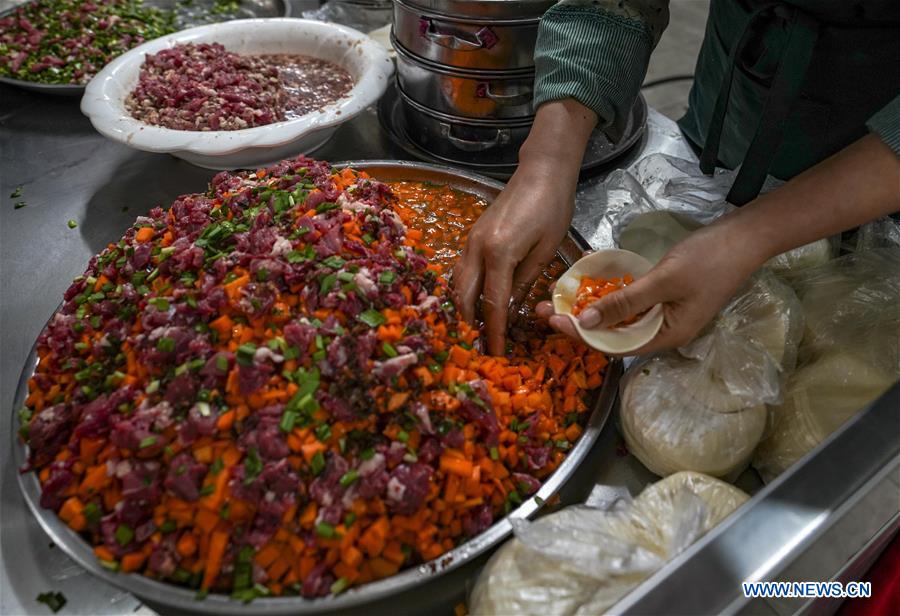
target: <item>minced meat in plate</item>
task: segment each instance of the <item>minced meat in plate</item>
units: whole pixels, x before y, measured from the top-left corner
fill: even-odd
[[[328,61],[301,55],[242,55],[227,51],[221,44],[182,44],[147,56],[141,68],[138,84],[126,99],[126,107],[133,117],[143,122],[176,130],[204,131],[237,130],[266,125],[295,118],[319,110],[345,96],[353,86],[353,78],[345,69]]]

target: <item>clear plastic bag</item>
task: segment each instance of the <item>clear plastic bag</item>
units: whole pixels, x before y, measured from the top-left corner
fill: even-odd
[[[621,382],[620,428],[629,449],[650,471],[662,476],[686,470],[733,479],[747,466],[766,427],[766,404],[780,403],[785,373],[793,368],[803,330],[801,307],[793,291],[769,272],[762,271],[753,277],[747,287],[732,300],[703,334],[685,347],[649,358],[632,366]]]
[[[749,498],[743,492],[718,480],[695,473],[679,473],[648,487],[635,499],[617,500],[607,509],[580,506],[570,507],[531,522],[519,521],[514,524],[515,538],[504,545],[491,559],[478,579],[470,598],[470,613],[477,614],[597,614],[606,611],[633,588],[719,523]]]
[[[823,266],[800,272],[788,279],[800,298],[805,315],[805,331],[801,348],[801,361],[809,361],[819,354],[848,350],[890,373],[900,372],[900,246],[862,251],[846,255]]]
[[[829,435],[863,408],[889,389],[899,375],[893,375],[849,352],[836,350],[832,353],[821,355],[798,369],[789,379],[783,404],[770,407],[771,428],[754,453],[753,465],[767,484],[819,444]]]
[[[347,26],[363,32],[371,32],[391,23],[392,13],[391,3],[383,0],[359,0],[355,1],[335,0],[329,0],[317,9],[302,12],[302,16],[307,19],[335,23]]]
[[[870,222],[863,225],[858,229],[855,239],[855,244],[850,248],[858,252],[883,248],[900,247],[900,219],[893,217],[884,217]]]
[[[604,212],[596,231],[591,233],[591,243],[599,248],[618,247],[628,249],[656,262],[673,246],[690,232],[736,209],[725,200],[737,172],[718,168],[712,176],[703,175],[697,162],[664,154],[652,154],[640,160],[627,169],[615,171],[608,176],[601,190],[591,190],[591,199],[582,198],[578,208],[589,207]],[[835,240],[828,238],[791,250],[770,260],[766,265],[777,273],[818,265],[833,257],[837,247]],[[781,181],[768,178],[761,192],[765,193],[781,185]]]
[[[825,265],[796,273],[789,279],[799,295],[805,312],[806,326],[800,350],[800,365],[785,387],[784,403],[770,407],[770,428],[755,454],[753,464],[765,481],[769,481],[785,470],[868,404],[875,400],[900,377],[900,247],[869,250],[846,255]]]

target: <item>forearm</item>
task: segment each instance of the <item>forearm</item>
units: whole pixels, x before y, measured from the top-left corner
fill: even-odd
[[[554,178],[563,186],[576,183],[587,142],[597,122],[597,116],[592,110],[573,99],[564,99],[545,103],[538,108],[533,125],[528,137],[519,152],[519,168],[528,175],[536,174]]]
[[[869,135],[794,178],[786,184],[725,217],[715,224],[722,240],[735,242],[747,253],[749,267],[754,269],[770,258],[791,249],[838,233],[900,210],[900,158],[877,136]]]
[[[547,11],[541,20],[535,51],[535,107],[553,101],[573,99],[589,108],[598,116],[599,126],[613,140],[620,138],[626,125],[629,111],[638,93],[646,71],[650,55],[668,21],[668,0],[563,0]]]

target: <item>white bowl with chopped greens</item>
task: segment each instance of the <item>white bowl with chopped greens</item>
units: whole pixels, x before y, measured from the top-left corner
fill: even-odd
[[[339,125],[353,118],[379,99],[386,89],[394,69],[387,51],[376,42],[358,31],[335,24],[299,19],[280,18],[241,20],[198,27],[162,37],[139,46],[111,62],[88,84],[80,108],[99,132],[108,138],[139,150],[170,154],[202,167],[217,169],[253,168],[300,154],[308,153],[327,142]],[[238,130],[175,130],[137,120],[126,107],[126,100],[137,85],[145,56],[188,43],[219,43],[229,52],[245,55],[282,54],[308,56],[337,64],[351,75],[354,85],[344,97],[317,110],[295,118]]]

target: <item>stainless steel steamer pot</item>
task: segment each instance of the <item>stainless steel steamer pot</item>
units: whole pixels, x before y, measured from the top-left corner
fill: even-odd
[[[496,521],[489,529],[431,562],[404,570],[391,577],[348,590],[340,595],[311,600],[300,597],[259,598],[249,605],[222,594],[211,594],[202,601],[197,601],[195,591],[135,574],[121,574],[109,571],[100,565],[90,545],[69,527],[53,511],[39,507],[40,485],[34,472],[18,474],[19,486],[27,504],[43,529],[54,543],[90,573],[142,599],[156,610],[166,613],[232,615],[260,614],[277,615],[318,614],[332,612],[376,613],[403,612],[402,605],[417,605],[447,593],[449,580],[461,589],[469,576],[474,575],[479,562],[512,532],[512,520],[533,518],[547,501],[560,492],[567,493],[572,501],[582,498],[594,480],[592,473],[597,457],[594,445],[611,412],[622,371],[621,361],[614,361],[609,366],[602,386],[589,400],[590,415],[582,436],[556,471],[545,480],[538,492],[505,517]],[[336,167],[351,166],[381,180],[407,180],[443,183],[492,201],[503,188],[503,184],[476,174],[440,166],[414,162],[373,160],[338,163]],[[37,365],[36,344],[25,363],[14,399],[14,409],[22,408],[27,395],[27,384]],[[556,253],[569,264],[574,263],[588,246],[573,229]],[[14,412],[10,414],[13,457],[16,465],[21,468],[27,460],[28,450],[18,439],[18,414]]]
[[[394,18],[393,31],[398,42],[413,54],[430,61],[458,68],[489,70],[519,70],[532,68],[534,48],[540,16],[552,2],[501,1],[489,2],[442,2],[435,0],[425,3],[414,0],[394,0]]]
[[[533,115],[533,71],[500,73],[485,71],[470,71],[446,67],[421,60],[412,54],[392,37],[392,43],[397,55],[397,78],[399,86],[411,99],[433,110],[465,118],[490,119],[526,118]]]
[[[467,164],[517,164],[518,150],[527,137],[532,125],[532,118],[513,120],[472,119],[439,112],[424,106],[411,99],[403,90],[399,90],[405,119],[407,136],[423,149],[430,153],[449,161]]]

